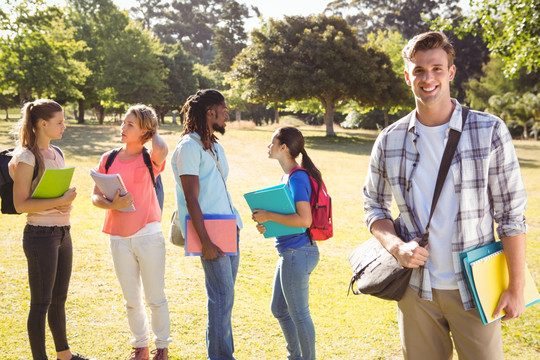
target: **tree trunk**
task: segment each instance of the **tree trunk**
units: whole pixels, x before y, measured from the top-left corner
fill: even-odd
[[[523,126],[523,137],[526,141],[528,138],[528,131],[527,126],[525,123]]]
[[[172,124],[176,124],[175,125],[177,124],[176,116],[177,118],[176,112],[173,112],[172,115]]]
[[[389,114],[387,109],[385,108],[383,109],[384,117],[384,128],[388,127],[389,125]]]
[[[335,103],[334,103],[330,101],[323,103],[323,105],[325,107],[325,111],[324,120],[326,127],[326,136],[336,136],[333,125],[335,125],[334,124]]]
[[[79,99],[78,102],[78,111],[77,120],[78,124],[84,124],[85,121],[84,116],[84,110],[85,112],[84,105],[84,101],[83,99]]]
[[[104,122],[105,115],[104,112],[103,107],[98,104],[99,105],[95,105],[94,107],[96,115],[97,118],[100,125],[102,125]]]
[[[277,125],[278,124],[280,119],[279,118],[279,112],[277,104],[275,104],[274,107],[274,121]]]
[[[9,119],[9,107],[7,107],[5,108],[6,116],[5,121],[8,121]]]
[[[235,109],[235,115],[236,121],[240,121],[241,119],[241,110],[239,109]]]

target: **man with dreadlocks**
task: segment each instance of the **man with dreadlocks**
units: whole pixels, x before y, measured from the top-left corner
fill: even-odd
[[[206,335],[206,343],[209,359],[214,360],[234,359],[233,355],[234,349],[231,320],[234,297],[234,288],[239,262],[239,256],[228,256],[212,242],[204,225],[203,214],[235,214],[238,230],[242,228],[240,216],[233,205],[226,186],[226,181],[229,170],[223,147],[218,143],[214,131],[224,135],[226,123],[229,117],[224,96],[218,90],[208,89],[199,91],[188,98],[182,109],[184,116],[184,132],[172,156],[171,162],[175,178],[178,215],[178,219],[184,219],[189,215],[202,244],[202,255],[201,260],[205,275],[205,281],[208,300],[208,319]],[[180,228],[185,238],[185,221],[180,221]]]

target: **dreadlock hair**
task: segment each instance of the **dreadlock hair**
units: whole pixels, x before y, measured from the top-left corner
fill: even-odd
[[[32,102],[29,102],[24,105],[21,112],[21,118],[15,127],[14,132],[18,135],[17,146],[14,152],[20,152],[24,148],[29,149],[34,155],[39,169],[39,173],[42,174],[45,168],[44,161],[37,142],[37,128],[39,120],[50,120],[57,113],[63,111],[62,107],[55,101],[47,99],[39,99]]]
[[[309,175],[313,177],[319,186],[322,184],[322,177],[321,173],[314,164],[308,155],[305,149],[305,141],[301,131],[294,127],[283,127],[277,129],[275,135],[280,144],[286,144],[290,154],[293,159],[297,158],[299,154],[302,154],[301,166],[307,171]]]
[[[206,89],[204,90],[199,90],[196,94],[189,96],[180,113],[185,114],[183,135],[193,132],[195,132],[200,135],[205,150],[210,149],[217,139],[210,130],[207,124],[207,111],[213,107],[225,103],[225,98],[218,90],[212,89]]]

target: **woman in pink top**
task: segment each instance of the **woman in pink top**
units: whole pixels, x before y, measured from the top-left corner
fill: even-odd
[[[170,341],[170,325],[168,304],[164,291],[165,257],[166,252],[164,239],[161,228],[161,212],[150,173],[143,159],[144,144],[151,140],[152,148],[149,152],[155,177],[163,171],[168,150],[167,144],[157,132],[158,124],[157,118],[153,109],[144,105],[135,105],[128,109],[121,126],[121,140],[123,144],[109,168],[104,168],[111,151],[104,154],[95,170],[101,173],[120,174],[127,191],[127,195],[121,196],[119,190],[113,199],[107,199],[96,185],[93,190],[92,201],[95,206],[106,209],[105,218],[102,231],[110,235],[110,247],[115,270],[124,296],[129,326],[134,338],[131,343],[133,347],[130,360],[149,360],[149,335],[148,322],[142,297],[144,292],[145,299],[151,310],[151,321],[156,349],[152,352],[155,360],[168,360],[168,345]],[[136,210],[128,212],[122,210],[133,205]]]
[[[13,202],[18,213],[27,213],[27,222],[23,235],[23,247],[28,263],[29,285],[31,298],[30,310],[27,323],[31,351],[34,360],[47,360],[45,341],[45,325],[47,316],[59,360],[85,360],[86,358],[77,354],[72,354],[67,341],[65,307],[72,267],[72,242],[70,234],[70,217],[71,205],[77,194],[75,188],[68,189],[61,197],[46,199],[33,199],[31,196],[46,168],[64,168],[63,154],[60,149],[51,145],[49,141],[61,139],[65,128],[63,108],[53,100],[41,99],[25,104],[22,113],[22,118],[17,125],[18,141],[9,165],[10,174],[14,181],[13,188]],[[38,170],[35,178],[34,172],[37,165]]]

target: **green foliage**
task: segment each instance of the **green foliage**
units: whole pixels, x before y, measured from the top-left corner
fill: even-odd
[[[165,114],[175,109],[180,110],[188,96],[197,91],[197,79],[194,74],[194,70],[192,62],[182,48],[180,44],[171,45],[165,44],[161,53],[160,58],[167,72],[167,76],[165,80],[165,85],[152,103],[163,123]]]
[[[426,0],[395,0],[391,1],[383,0],[334,0],[328,4],[327,9],[330,13],[346,18],[347,22],[356,28],[361,39],[366,40],[369,33],[375,33],[380,30],[393,32],[396,31],[400,33],[407,39],[411,38],[415,35],[429,30],[429,21],[434,19],[443,13],[445,17],[451,17],[459,11],[456,0],[442,0],[438,1]]]
[[[491,53],[500,57],[505,61],[504,72],[506,76],[516,76],[523,67],[529,72],[537,72],[540,68],[540,50],[538,45],[540,41],[540,0],[470,0],[472,14],[456,27],[447,18],[446,22],[447,28],[454,28],[455,32],[466,33],[479,33],[487,43]]]
[[[321,16],[306,17],[288,16],[282,21],[271,20],[260,29],[252,32],[252,44],[243,50],[236,59],[232,71],[232,79],[242,80],[244,97],[249,101],[277,103],[281,102],[317,99],[325,110],[325,120],[328,136],[334,135],[333,124],[333,116],[336,108],[351,99],[370,105],[385,105],[394,101],[393,91],[400,88],[395,86],[398,81],[388,57],[382,52],[360,46],[357,38],[351,27],[341,18]]]
[[[510,92],[518,94],[522,94],[526,92],[537,92],[540,90],[538,87],[540,83],[540,71],[529,74],[523,68],[517,75],[512,78],[508,78],[503,75],[504,63],[500,57],[492,57],[490,61],[483,67],[483,76],[477,79],[473,78],[465,84],[466,94],[466,101],[473,109],[477,109],[483,111],[489,107],[489,100],[492,95],[503,95]]]
[[[84,63],[75,59],[75,54],[85,51],[85,43],[73,39],[73,29],[67,26],[62,19],[63,13],[58,7],[46,7],[42,0],[26,0],[17,3],[6,2],[5,12],[0,13],[0,77],[1,81],[0,90],[15,95],[19,95],[20,102],[36,97],[56,97],[60,95],[67,97],[76,97],[82,95],[76,87],[84,82],[89,73]]]
[[[244,19],[249,18],[249,11],[246,5],[240,4],[234,0],[226,2],[223,8],[223,13],[220,18],[222,23],[215,31],[215,37],[212,45],[216,48],[216,55],[212,62],[211,66],[223,72],[228,72],[232,66],[234,57],[246,46],[247,39],[247,35],[244,29]]]
[[[111,87],[115,89],[117,100],[127,103],[135,103],[146,102],[151,104],[159,101],[160,92],[164,87],[164,81],[166,77],[166,72],[162,62],[157,55],[161,51],[159,42],[147,32],[138,28],[131,22],[117,37],[104,42],[104,52],[106,56],[103,60],[103,88]]]

